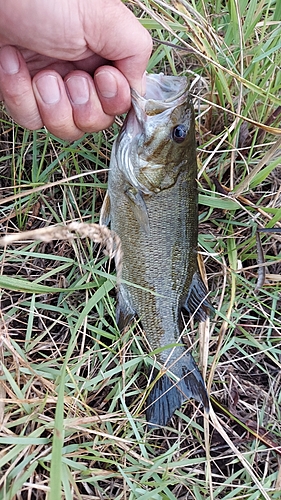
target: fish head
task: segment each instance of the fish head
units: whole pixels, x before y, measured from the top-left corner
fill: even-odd
[[[146,194],[153,194],[173,186],[176,182],[180,172],[188,168],[189,163],[196,166],[196,155],[194,114],[192,102],[189,95],[187,77],[180,77],[161,75],[147,75],[147,89],[144,98],[132,89],[132,107],[128,114],[119,137],[119,141],[116,149],[126,151],[126,160],[119,163],[125,171],[125,176],[130,185]]]

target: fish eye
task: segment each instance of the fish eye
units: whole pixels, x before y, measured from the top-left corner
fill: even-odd
[[[185,139],[187,135],[187,130],[185,125],[181,124],[175,126],[172,131],[172,136],[173,140],[177,143],[182,143]]]

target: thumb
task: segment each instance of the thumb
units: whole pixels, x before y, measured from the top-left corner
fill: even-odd
[[[90,49],[109,61],[125,76],[128,81],[130,86],[142,94],[145,90],[144,86],[145,80],[143,76],[145,72],[152,48],[152,40],[148,32],[140,23],[131,11],[119,0],[107,0],[107,2],[96,0],[95,4],[96,8],[91,10],[91,14],[89,17],[89,11],[85,12],[85,38]]]

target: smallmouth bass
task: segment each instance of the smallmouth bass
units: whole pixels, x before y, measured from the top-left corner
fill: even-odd
[[[203,404],[208,411],[209,401],[204,382],[193,357],[180,341],[182,332],[181,311],[185,309],[198,320],[205,319],[209,305],[206,299],[206,289],[197,270],[198,213],[196,144],[194,113],[186,78],[160,75],[147,75],[147,89],[145,98],[132,89],[132,107],[113,146],[110,165],[107,194],[101,212],[101,224],[111,224],[111,228],[120,236],[123,254],[122,279],[133,284],[121,283],[118,290],[116,315],[119,328],[123,329],[137,316],[140,320],[152,350],[163,348],[156,356],[157,361],[168,371],[158,379],[156,370],[152,376],[157,379],[148,397],[146,414],[149,425],[165,425],[185,400],[193,398]]]

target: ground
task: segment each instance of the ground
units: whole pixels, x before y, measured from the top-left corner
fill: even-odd
[[[281,148],[280,131],[281,104],[280,5],[277,0],[171,2],[133,1],[129,4],[154,36],[154,50],[148,71],[190,76],[195,106],[198,150],[199,220],[199,251],[201,272],[207,281],[214,310],[209,321],[187,330],[186,340],[204,371],[213,407],[209,425],[197,403],[190,401],[178,411],[167,428],[149,434],[145,425],[145,391],[150,363],[145,335],[137,326],[121,335],[115,323],[115,273],[113,264],[89,238],[49,242],[21,241],[1,249],[0,436],[0,499],[44,499],[50,488],[49,499],[108,499],[279,499],[281,489],[280,454],[280,365],[281,359],[280,290]],[[0,167],[0,228],[2,235],[76,221],[96,224],[105,193],[111,148],[123,118],[118,118],[112,129],[82,139],[72,144],[57,140],[44,129],[31,133],[14,124],[3,108],[1,112]]]

